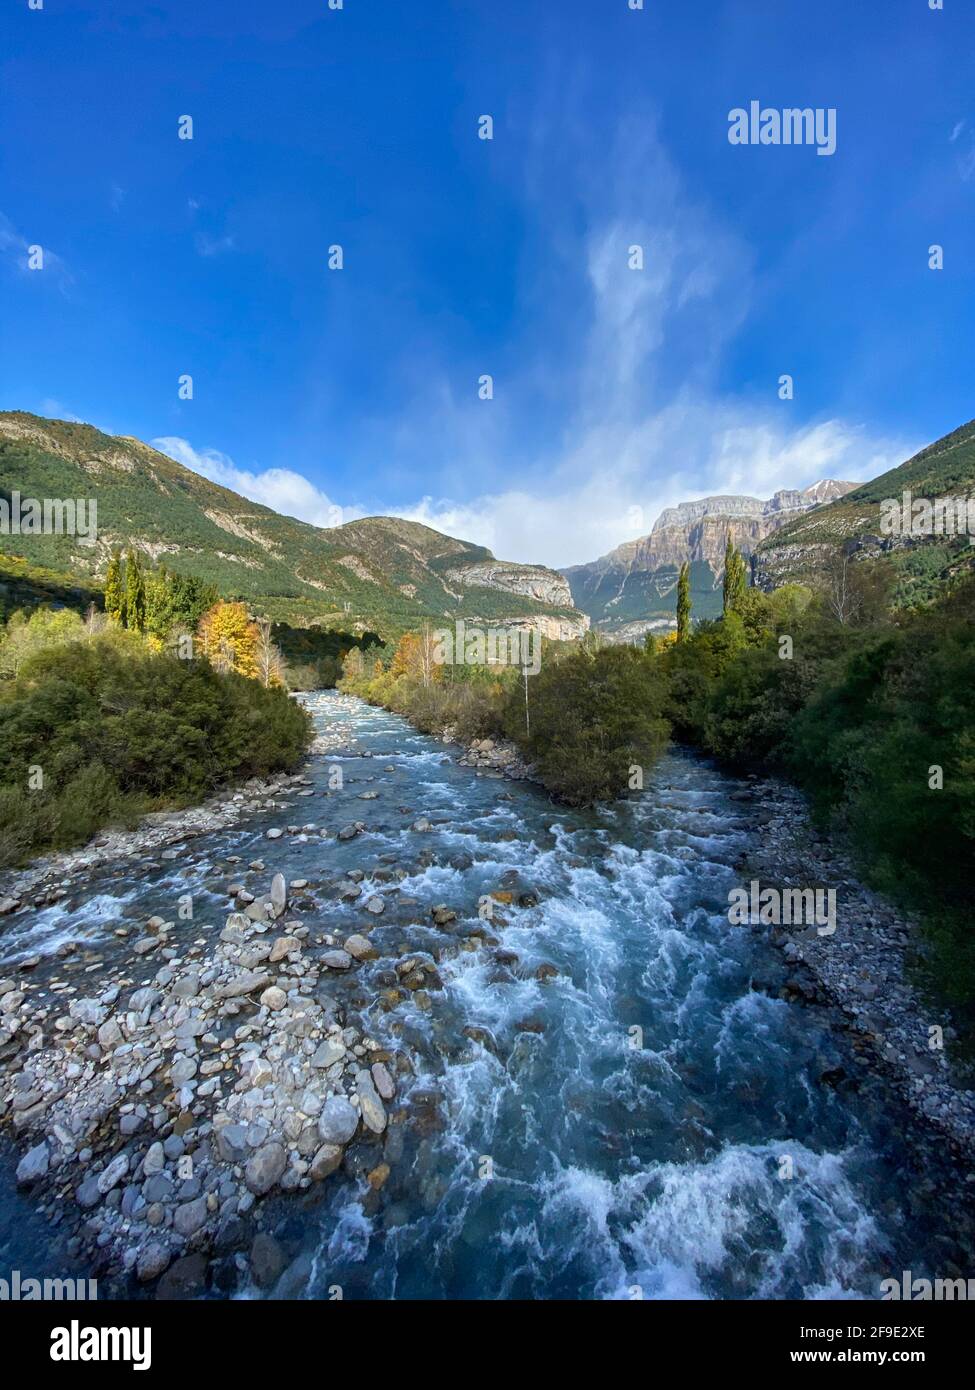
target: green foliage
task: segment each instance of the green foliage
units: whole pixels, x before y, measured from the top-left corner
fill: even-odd
[[[770,596],[761,624],[746,611],[712,625],[700,624],[690,641],[664,651],[655,660],[669,683],[668,711],[678,732],[738,769],[774,770],[789,776],[807,792],[818,817],[845,833],[869,882],[923,915],[932,941],[931,968],[948,997],[975,1010],[975,943],[966,898],[975,862],[975,581],[967,580],[931,608],[855,625],[838,621],[824,603],[794,588]],[[783,656],[782,636],[792,642]]]
[[[88,634],[88,629],[79,615],[71,609],[57,609],[39,608],[29,615],[19,611],[12,614],[0,642],[0,677],[15,677],[26,661],[36,653],[45,649],[83,640]]]
[[[24,558],[0,553],[0,618],[5,622],[15,610],[30,610],[38,606],[68,608],[83,614],[93,604],[98,608],[101,604],[101,594],[95,584],[72,575],[29,563]]]
[[[346,652],[353,648],[367,650],[371,647],[381,648],[381,639],[372,631],[355,634],[342,630],[314,625],[298,627],[277,621],[272,627],[272,638],[287,663],[287,680],[292,691],[335,687],[342,674],[342,661]]]
[[[596,652],[577,651],[557,662],[543,662],[541,672],[529,681],[530,732],[525,734],[523,694],[517,689],[510,693],[505,708],[505,730],[518,742],[537,769],[544,786],[570,804],[587,804],[621,795],[630,787],[631,768],[638,767],[645,773],[657,759],[669,738],[669,726],[663,715],[666,687],[654,662],[637,649],[623,645],[606,647]]]
[[[0,686],[0,731],[6,755],[0,768],[0,863],[10,864],[50,846],[64,847],[82,842],[103,824],[126,824],[152,806],[197,801],[232,779],[262,775],[295,765],[311,738],[311,719],[285,692],[233,674],[220,675],[206,661],[185,661],[152,652],[136,635],[116,630],[39,650],[22,663],[17,678]],[[42,770],[43,786],[31,788],[31,768]]]

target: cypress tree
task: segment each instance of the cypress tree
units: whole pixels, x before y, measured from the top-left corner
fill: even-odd
[[[692,604],[690,595],[689,578],[689,563],[685,561],[682,565],[679,574],[677,594],[677,640],[681,642],[686,641],[690,635],[690,619]]]
[[[145,584],[137,555],[131,547],[126,556],[125,595],[125,626],[140,633],[145,629]]]
[[[729,534],[726,548],[723,587],[723,613],[737,611],[747,586],[747,573],[744,559],[733,543]]]
[[[112,620],[124,625],[125,593],[122,570],[122,563],[120,551],[116,549],[112,552],[107,571],[105,585],[105,611]]]

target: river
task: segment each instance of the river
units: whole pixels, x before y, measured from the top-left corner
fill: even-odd
[[[113,934],[120,923],[172,911],[179,894],[194,895],[193,936],[224,924],[229,854],[308,880],[315,909],[299,915],[339,937],[364,929],[367,913],[327,892],[351,868],[365,873],[364,892],[384,895],[387,911],[368,926],[381,956],[341,982],[342,1001],[384,1046],[408,1051],[416,1071],[397,1096],[408,1117],[362,1154],[360,1170],[388,1160],[391,1172],[380,1192],[342,1171],[311,1192],[265,1200],[265,1219],[288,1259],[287,1292],[309,1297],[382,1298],[877,1298],[883,1278],[968,1272],[970,1240],[951,1194],[954,1176],[911,1140],[909,1120],[822,1009],[779,998],[789,967],[757,931],[728,925],[728,891],[742,879],[738,866],[761,830],[732,794],[740,784],[680,750],[663,757],[640,798],[588,813],[557,807],[535,786],[477,776],[396,716],[327,692],[306,697],[320,728],[346,727],[353,741],[345,753],[311,760],[315,798],[300,802],[318,827],[364,820],[368,829],[350,842],[289,836],[269,844],[264,832],[296,813],[265,812],[234,828],[192,840],[177,863],[125,864],[95,874],[84,896],[9,922],[0,941],[0,973],[33,951],[48,955],[69,939],[108,958],[126,948]],[[11,1187],[9,1152],[0,1218],[0,1262],[22,1269],[39,1249],[56,1250],[58,1236]],[[433,953],[444,987],[384,1012],[375,1002],[393,958],[412,952]],[[446,933],[429,920],[436,903],[459,913]],[[478,920],[478,901],[492,892],[513,898],[495,902],[493,921]],[[344,789],[324,797],[335,766],[342,769]],[[264,1297],[245,1277],[228,1292]],[[498,938],[495,946],[467,934],[480,926]],[[431,819],[430,832],[411,829],[419,815]]]

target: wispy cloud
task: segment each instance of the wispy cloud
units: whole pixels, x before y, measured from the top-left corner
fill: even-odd
[[[213,237],[201,232],[196,235],[195,244],[198,254],[204,257],[213,257],[236,249],[234,236],[226,235],[218,237]]]
[[[559,242],[554,265],[541,267],[535,302],[547,305],[534,356],[499,402],[458,405],[452,395],[432,388],[420,394],[408,416],[391,423],[397,438],[449,439],[454,478],[471,477],[487,453],[504,459],[520,482],[471,496],[458,485],[449,496],[427,495],[398,514],[489,546],[501,557],[563,566],[591,559],[649,530],[662,508],[699,496],[731,492],[767,497],[780,488],[804,487],[825,476],[861,481],[903,461],[920,441],[875,436],[858,422],[839,419],[796,421],[793,404],[779,401],[771,382],[766,406],[727,395],[716,385],[723,352],[750,312],[753,256],[708,208],[689,198],[650,121],[624,123],[610,149],[590,149],[587,134],[567,119],[539,123],[531,184],[538,221],[548,221],[568,156],[582,171],[571,185],[586,211],[579,232]],[[553,443],[528,457],[519,438],[537,397],[558,393],[564,422]],[[631,269],[631,247],[640,247],[644,269]],[[562,316],[562,304],[571,305],[576,319]]]
[[[719,384],[723,354],[751,311],[753,277],[751,249],[707,205],[690,197],[649,119],[622,122],[608,146],[593,146],[591,133],[570,114],[548,111],[537,122],[526,162],[526,214],[537,230],[538,260],[526,269],[520,316],[527,329],[507,372],[499,367],[494,401],[458,395],[456,366],[428,347],[414,364],[412,401],[404,412],[368,423],[377,462],[390,452],[413,463],[412,474],[439,484],[412,502],[391,505],[380,496],[371,510],[400,516],[488,546],[501,558],[563,566],[589,560],[649,530],[662,508],[716,492],[767,497],[781,488],[802,488],[826,476],[863,481],[903,461],[922,442],[875,434],[858,421],[839,418],[805,420],[770,387],[765,404],[728,394]],[[241,470],[225,455],[172,438],[155,441],[166,453],[246,496],[319,525],[334,524],[335,504],[297,471],[274,469],[255,474]],[[569,186],[582,211],[576,220],[553,216]],[[532,431],[541,401],[557,425],[541,438]],[[633,246],[642,251],[643,269],[631,269]],[[361,508],[345,508],[341,519],[363,514]],[[366,459],[363,476],[378,476]]]
[[[47,277],[62,289],[74,281],[65,260],[39,239],[32,240],[20,232],[5,214],[0,213],[0,260],[26,276]],[[32,270],[29,261],[33,247],[39,247],[42,253],[42,268]]]
[[[75,423],[88,423],[72,412],[58,400],[47,396],[41,403],[41,413],[48,417]]]
[[[956,123],[949,138],[949,142],[957,147],[956,155],[958,171],[963,181],[969,181],[975,174],[975,131],[967,119],[963,118]]]

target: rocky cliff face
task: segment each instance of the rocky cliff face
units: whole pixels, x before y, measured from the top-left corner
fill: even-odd
[[[479,586],[528,597],[545,604],[570,608],[574,607],[569,585],[563,574],[536,566],[530,566],[494,560],[469,563],[463,568],[452,567],[446,571],[446,579],[458,585]]]
[[[624,544],[590,564],[572,567],[564,571],[577,607],[588,613],[596,627],[627,640],[642,622],[648,626],[674,623],[676,574],[685,561],[691,565],[692,599],[697,617],[714,615],[720,605],[718,591],[728,539],[749,556],[764,539],[794,519],[851,491],[856,484],[824,479],[805,490],[781,490],[768,500],[741,495],[712,496],[663,510],[648,536]]]

